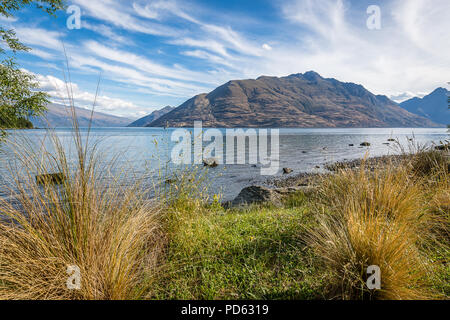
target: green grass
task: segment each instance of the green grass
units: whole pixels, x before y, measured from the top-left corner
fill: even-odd
[[[287,201],[284,209],[265,206],[256,206],[244,209],[223,210],[217,206],[198,209],[198,215],[191,215],[179,223],[175,232],[170,235],[167,266],[164,272],[165,276],[160,278],[154,298],[159,299],[312,299],[320,297],[322,284],[314,263],[314,257],[302,240],[301,229],[311,224],[312,218],[306,198],[301,194]]]
[[[445,299],[449,296],[449,250],[448,239],[449,207],[448,168],[426,154],[418,154],[398,167],[392,165],[380,170],[340,171],[331,177],[324,177],[315,192],[306,194],[300,193],[285,199],[282,207],[258,205],[240,209],[224,209],[215,200],[211,206],[195,195],[195,189],[174,188],[181,190],[163,211],[165,231],[167,242],[164,265],[156,280],[148,298],[155,299],[360,299]],[[382,291],[369,293],[365,287],[365,269],[370,263],[382,266]]]

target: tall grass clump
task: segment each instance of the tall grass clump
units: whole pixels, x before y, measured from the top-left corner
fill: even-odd
[[[424,299],[432,297],[427,272],[430,267],[428,256],[421,250],[422,244],[429,241],[430,230],[435,222],[435,216],[427,211],[427,200],[424,194],[422,181],[415,178],[405,166],[395,167],[391,165],[384,169],[366,170],[363,165],[360,170],[343,170],[323,181],[320,192],[316,227],[311,229],[307,241],[321,259],[324,268],[329,277],[329,294],[330,298],[355,299]],[[366,285],[367,269],[371,265],[378,265],[381,270],[381,290],[369,291]]]
[[[102,154],[98,149],[98,144],[89,141],[89,129],[86,137],[82,135],[77,123],[75,111],[72,103],[73,135],[67,145],[55,133],[48,131],[44,141],[36,141],[14,134],[1,147],[8,152],[10,173],[3,193],[9,196],[0,199],[0,299],[133,299],[144,298],[148,295],[157,270],[160,253],[164,241],[157,216],[158,210],[156,205],[150,202],[140,183],[128,170],[117,166],[117,158],[104,162],[111,156]],[[79,267],[81,278],[81,288],[72,290],[67,287],[69,265]],[[48,178],[36,179],[36,175],[59,173],[58,182]],[[123,185],[124,178],[128,182]]]

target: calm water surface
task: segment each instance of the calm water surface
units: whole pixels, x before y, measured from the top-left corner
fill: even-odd
[[[423,128],[355,129],[280,129],[280,138],[279,177],[283,167],[293,168],[294,173],[305,172],[319,172],[324,170],[322,165],[331,162],[361,158],[366,155],[373,156],[387,155],[398,153],[398,149],[386,144],[389,138],[398,139],[405,147],[408,143],[408,139],[414,138],[416,143],[425,144],[436,144],[449,138],[446,128]],[[135,173],[147,174],[149,181],[153,180],[162,167],[167,168],[172,171],[179,169],[169,161],[171,151],[175,144],[169,140],[174,129],[144,128],[93,128],[90,133],[89,142],[98,144],[98,148],[102,155],[102,160],[106,162],[118,155],[118,167],[131,167]],[[249,165],[223,165],[208,171],[211,193],[221,192],[226,200],[231,200],[245,187],[253,184],[264,183],[268,177],[261,176],[260,168]],[[10,138],[25,139],[33,145],[49,144],[45,130],[25,130],[10,132]],[[9,174],[9,168],[14,158],[11,151],[3,146],[1,150],[0,167],[0,196],[4,195],[5,191],[4,184]],[[73,155],[73,143],[72,130],[65,128],[59,128],[54,131],[69,153]],[[360,149],[359,145],[365,141],[370,142],[372,146]],[[87,129],[82,129],[82,135],[86,137]],[[317,170],[316,166],[322,167]]]

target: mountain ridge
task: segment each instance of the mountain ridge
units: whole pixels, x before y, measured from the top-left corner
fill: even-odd
[[[400,103],[401,107],[410,112],[420,115],[433,121],[440,124],[445,125],[450,123],[450,111],[448,108],[448,97],[450,93],[447,89],[440,87],[422,98],[416,97]]]
[[[175,109],[148,125],[152,127],[162,127],[167,125],[171,127],[192,127],[195,121],[203,121],[203,127],[277,127],[281,128],[346,127],[416,127],[437,126],[432,121],[413,114],[401,108],[394,102],[385,96],[372,94],[360,84],[341,82],[333,78],[325,79],[312,70],[304,74],[298,73],[283,77],[260,76],[256,79],[234,80],[228,82],[207,93],[200,94],[191,98]]]
[[[163,108],[155,111],[150,114],[135,121],[128,125],[128,127],[145,127],[150,124],[154,121],[158,119],[162,116],[170,112],[176,108],[169,106],[167,106]]]
[[[44,116],[40,117],[32,117],[30,120],[34,126],[43,128],[48,127],[72,127],[72,119],[70,107],[63,105],[54,103],[50,103],[47,107],[47,110]],[[126,127],[132,120],[125,118],[94,111],[92,122],[92,127]],[[79,126],[88,128],[91,116],[91,110],[75,107]]]

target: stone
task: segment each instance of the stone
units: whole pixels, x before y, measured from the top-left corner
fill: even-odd
[[[203,160],[203,164],[205,167],[209,167],[214,168],[218,166],[219,165],[218,160],[213,158],[208,158],[210,159],[205,159]]]
[[[270,188],[262,186],[249,186],[251,187],[244,188],[239,194],[231,203],[231,207],[237,207],[249,205],[254,204],[258,204],[269,203],[278,206],[282,206],[282,199],[290,195],[300,192],[308,193],[315,189],[314,187],[306,186],[293,187],[283,188]]]
[[[269,188],[261,186],[249,186],[251,187],[244,188],[239,194],[232,202],[232,207],[243,206],[253,204],[267,203],[271,203],[277,205],[281,205],[281,198],[280,194]]]
[[[448,145],[440,145],[435,147],[435,150],[442,151],[446,151],[450,150],[450,144],[446,144]]]
[[[283,173],[285,174],[289,174],[293,172],[294,171],[290,168],[283,168]]]
[[[365,147],[367,147],[371,145],[369,142],[364,142],[360,144],[360,146]]]

